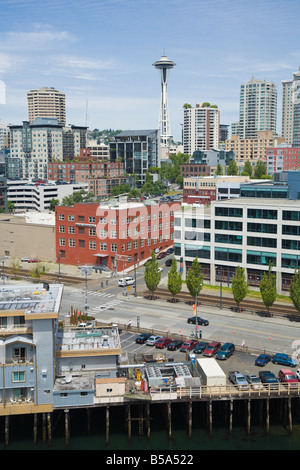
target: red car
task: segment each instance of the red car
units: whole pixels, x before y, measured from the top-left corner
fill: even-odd
[[[168,346],[172,341],[172,338],[167,338],[163,337],[161,338],[155,343],[155,347],[160,349],[164,349],[163,348]]]
[[[203,352],[203,355],[208,357],[212,356],[220,349],[221,345],[221,343],[214,341],[210,343],[209,344],[205,349]]]
[[[30,258],[29,260],[28,258],[28,263],[35,263],[40,262],[40,260],[35,258]]]
[[[165,257],[166,255],[166,253],[164,252],[162,252],[158,254],[156,258],[157,259],[161,259]]]
[[[180,349],[181,352],[184,352],[192,350],[198,343],[198,341],[192,340],[186,340],[182,345]]]

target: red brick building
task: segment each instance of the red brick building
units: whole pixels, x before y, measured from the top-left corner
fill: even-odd
[[[292,147],[276,147],[272,148],[266,148],[267,172],[270,176],[275,172],[281,171],[296,170],[300,169],[300,148]]]
[[[79,161],[65,162],[48,162],[48,180],[61,180],[70,183],[88,183],[89,178],[114,178],[124,176],[125,173],[124,168],[124,164],[121,162],[100,162],[94,159],[91,161],[84,159]]]
[[[129,203],[125,201],[115,205],[100,205],[96,203],[84,204],[76,204],[72,207],[64,206],[56,206],[55,214],[56,234],[56,259],[60,258],[61,264],[76,265],[90,264],[98,267],[105,266],[112,270],[120,271],[134,265],[134,259],[141,261],[150,257],[153,250],[163,250],[173,245],[174,235],[174,212],[181,209],[180,203],[153,204]]]

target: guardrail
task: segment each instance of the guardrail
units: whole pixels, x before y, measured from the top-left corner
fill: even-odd
[[[280,383],[276,384],[266,384],[243,386],[228,385],[214,386],[186,387],[177,387],[177,399],[205,399],[243,398],[284,397],[294,397],[300,395],[300,383]],[[167,400],[174,396],[174,386],[168,387],[150,387],[150,396],[154,399],[158,396],[162,400]]]

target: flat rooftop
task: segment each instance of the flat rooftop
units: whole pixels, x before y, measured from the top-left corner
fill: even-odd
[[[5,312],[13,314],[14,312],[19,311],[29,317],[31,316],[38,315],[42,316],[47,314],[51,314],[51,316],[57,317],[59,312],[60,305],[63,287],[61,284],[49,284],[49,290],[45,288],[43,283],[38,283],[40,284],[12,285],[7,284],[0,286],[0,315]]]
[[[114,327],[102,328],[96,328],[92,327],[88,328],[77,328],[63,328],[59,329],[56,335],[56,350],[58,351],[71,353],[80,350],[83,355],[85,351],[89,350],[90,351],[94,350],[95,352],[99,351],[103,353],[108,352],[111,350],[120,350],[120,342],[118,329]]]

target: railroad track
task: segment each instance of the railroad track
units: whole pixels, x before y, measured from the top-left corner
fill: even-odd
[[[22,268],[22,269],[18,270],[17,274],[13,275],[17,278],[26,279],[31,279],[32,281],[49,282],[53,281],[58,282],[59,278],[58,274],[54,273],[42,273],[39,279],[31,276],[30,271]],[[82,278],[74,276],[64,275],[66,274],[60,274],[60,281],[62,284],[69,285],[78,284],[84,282]],[[5,276],[12,276],[13,274],[13,269],[10,267],[5,267],[4,272]],[[1,278],[3,273],[1,269]]]
[[[300,321],[300,315],[292,304],[280,303],[275,303],[270,309],[269,315],[265,306],[262,301],[246,299],[241,302],[240,307],[243,310],[254,312],[261,316],[280,316],[288,318],[293,321]],[[216,306],[220,307],[220,296],[216,295],[200,294],[198,298],[198,304]],[[234,298],[222,295],[222,305],[224,308],[237,309],[237,305]],[[175,298],[178,302],[194,303],[194,301],[189,293],[185,292],[180,292]],[[172,296],[168,290],[163,288],[158,288],[153,295],[157,295],[160,299],[168,300],[172,298]],[[151,291],[146,291],[145,296],[151,295]]]

